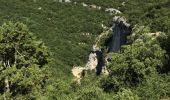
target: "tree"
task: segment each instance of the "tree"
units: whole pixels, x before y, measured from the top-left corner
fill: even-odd
[[[10,98],[36,98],[36,96],[39,96],[43,94],[42,92],[44,92],[42,90],[45,85],[48,75],[47,68],[47,64],[49,61],[48,56],[49,58],[49,54],[47,48],[42,41],[37,41],[35,37],[33,35],[24,24],[20,23],[16,23],[8,22],[9,23],[4,23],[0,28],[0,94],[3,95],[4,100],[5,99]]]
[[[113,53],[111,62],[110,63],[108,67],[110,74],[107,80],[109,80],[113,80],[114,81],[109,81],[114,84],[116,84],[114,83],[121,85],[119,86],[116,85],[116,87],[129,86],[127,87],[136,86],[147,78],[152,76],[158,73],[158,71],[157,70],[162,67],[166,58],[165,50],[164,50],[160,47],[159,43],[156,38],[156,37],[150,35],[153,33],[149,33],[147,28],[143,28],[143,29],[137,32],[136,30],[132,35],[129,40],[133,41],[132,42],[132,44],[123,46],[122,49],[121,53]],[[115,88],[113,84],[113,87],[111,87],[108,89]],[[107,82],[106,84],[109,84],[108,81]],[[161,34],[162,33],[158,34],[161,35]]]

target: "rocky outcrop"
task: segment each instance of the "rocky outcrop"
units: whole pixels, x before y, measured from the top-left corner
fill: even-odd
[[[95,43],[92,48],[91,52],[90,52],[88,60],[85,66],[86,67],[74,67],[72,70],[73,75],[75,76],[78,81],[80,81],[82,75],[83,75],[84,71],[88,70],[95,71],[96,73],[96,75],[104,74],[107,75],[109,74],[107,70],[108,58],[109,58],[108,53],[112,52],[116,52],[120,51],[121,46],[126,44],[126,38],[131,32],[130,24],[127,23],[125,18],[117,16],[113,18],[113,26],[110,28],[107,27],[102,24],[102,27],[107,31],[102,32],[96,39]],[[110,40],[106,45],[107,48],[105,49],[99,45],[103,37],[108,35],[111,30],[113,34]]]
[[[74,77],[75,81],[79,82],[78,83],[80,82],[81,78],[83,75],[84,71],[87,71],[88,70],[96,72],[96,74],[98,74],[102,72],[106,74],[108,74],[108,73],[105,66],[104,65],[103,65],[104,59],[102,55],[103,55],[102,52],[101,47],[99,47],[99,45],[100,41],[103,36],[108,35],[109,31],[110,30],[113,28],[109,28],[108,30],[103,32],[96,38],[95,43],[92,48],[91,52],[90,52],[88,60],[85,66],[86,67],[77,66],[73,66],[72,71],[72,73]],[[107,29],[107,27],[102,24],[102,27],[105,29]],[[83,33],[83,35],[87,35],[87,33]],[[104,68],[102,68],[103,66],[104,66]]]
[[[121,13],[118,9],[112,8],[106,8],[105,11],[108,12],[110,12],[108,13],[112,15],[115,14],[121,14]]]
[[[85,67],[87,70],[91,70],[92,72],[92,70],[97,71],[95,70],[98,63],[97,54],[95,52],[91,52],[89,56],[89,58],[87,64],[86,63]]]
[[[85,72],[85,70],[88,70],[86,68],[79,66],[73,66],[72,71],[73,77],[74,75],[74,80],[78,82],[79,83],[80,83],[81,77],[84,76]]]
[[[124,17],[122,17],[117,16],[113,18],[113,27],[112,31],[113,29],[113,34],[112,39],[108,42],[107,46],[108,50],[108,52],[119,52],[121,48],[121,46],[126,44],[127,40],[127,36],[130,35],[130,34],[132,30],[130,26],[130,23],[129,25]]]

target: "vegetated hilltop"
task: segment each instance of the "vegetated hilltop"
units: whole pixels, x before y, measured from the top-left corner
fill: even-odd
[[[31,32],[45,43],[51,53],[50,69],[51,76],[46,84],[40,85],[41,83],[45,83],[42,77],[38,78],[40,79],[39,83],[35,81],[37,83],[37,87],[42,86],[41,89],[31,87],[29,92],[33,89],[30,95],[26,95],[25,90],[20,91],[20,88],[16,91],[12,86],[20,87],[17,85],[11,82],[6,82],[5,88],[2,82],[1,86],[4,90],[0,91],[1,97],[5,97],[14,98],[46,99],[69,100],[136,100],[141,99],[143,100],[148,99],[152,100],[169,99],[170,95],[169,89],[170,89],[169,67],[170,43],[170,0],[94,0],[71,0],[71,2],[58,2],[66,0],[0,0],[0,25],[7,21],[20,22],[26,24]],[[112,58],[107,66],[109,72],[109,76],[97,76],[92,72],[88,72],[82,79],[80,83],[72,82],[71,68],[75,65],[80,65],[84,66],[88,58],[88,54],[89,54],[97,36],[104,31],[102,24],[111,28],[112,22],[112,18],[115,16],[124,16],[132,27],[132,34],[128,39],[128,45],[123,46],[121,53],[112,53]],[[105,12],[108,10],[120,11],[120,13],[114,14]],[[158,33],[162,33],[157,38],[147,35]],[[12,91],[5,91],[6,87],[10,87]],[[39,76],[47,77],[40,72]],[[4,80],[3,78],[8,79],[2,75],[0,78]],[[11,73],[7,71],[10,78]],[[26,85],[26,86],[29,91],[29,85]],[[20,77],[17,81],[21,82]]]
[[[55,74],[59,75],[62,77],[68,77],[71,67],[75,64],[79,65],[84,63],[87,58],[89,51],[90,50],[95,38],[102,30],[101,23],[107,23],[110,21],[111,17],[106,13],[102,11],[98,11],[91,9],[87,9],[79,5],[74,5],[67,3],[60,3],[56,1],[52,0],[18,0],[10,1],[12,0],[8,0],[4,1],[0,1],[0,7],[1,11],[0,14],[1,24],[6,21],[11,21],[15,22],[19,21],[22,22],[27,25],[30,29],[36,36],[44,41],[52,51],[54,60],[52,66],[55,70]],[[82,35],[85,33],[90,33],[86,35]]]

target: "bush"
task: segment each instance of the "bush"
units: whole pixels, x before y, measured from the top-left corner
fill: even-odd
[[[140,96],[142,100],[147,100],[145,99],[154,100],[159,100],[161,99],[170,97],[170,91],[169,93],[170,85],[170,79],[169,75],[156,75],[154,76],[149,78],[133,91],[137,94],[139,95],[137,96]]]
[[[123,88],[114,96],[114,100],[139,100],[139,97],[135,94],[129,89],[123,89]]]

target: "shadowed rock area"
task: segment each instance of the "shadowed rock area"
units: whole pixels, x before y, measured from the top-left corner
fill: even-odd
[[[107,45],[106,43],[107,49],[108,47],[108,52],[119,52],[121,48],[121,46],[126,44],[127,40],[127,36],[130,35],[131,31],[132,31],[130,27],[130,23],[129,25],[123,17],[114,17],[113,28],[113,34],[111,38],[111,40],[110,38]]]
[[[106,44],[106,49],[102,49],[104,48],[100,49],[102,50],[96,51],[96,53],[98,61],[98,63],[96,67],[96,74],[99,75],[104,72],[106,72],[107,68],[106,68],[108,60],[111,59],[111,55],[109,55],[107,54],[113,52],[117,52],[117,53],[121,50],[121,46],[124,45],[128,44],[127,43],[127,36],[131,34],[132,28],[131,30],[130,24],[127,23],[125,18],[121,17],[118,16],[117,18],[117,16],[113,18],[113,24],[112,29],[113,35],[107,40],[106,41],[105,46]]]

